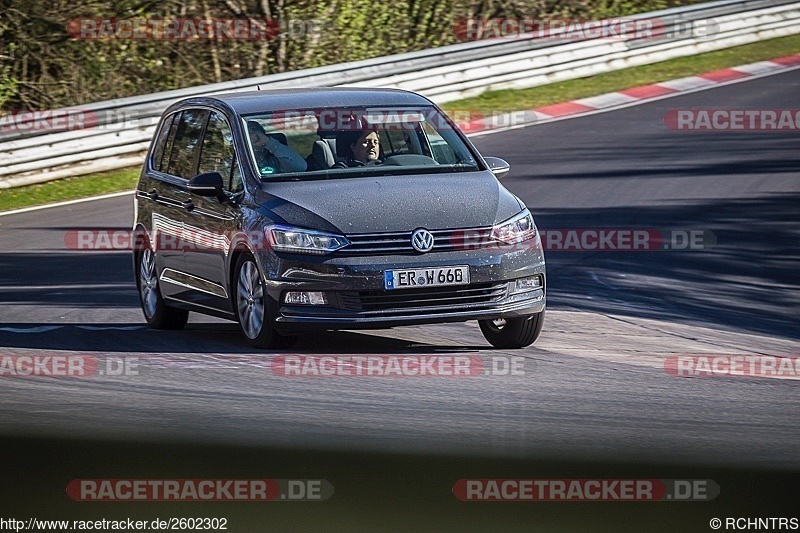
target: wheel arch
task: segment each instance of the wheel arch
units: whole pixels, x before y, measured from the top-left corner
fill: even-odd
[[[235,303],[236,277],[236,265],[241,255],[247,253],[254,257],[257,265],[262,270],[257,255],[253,252],[252,247],[246,238],[242,235],[237,235],[231,245],[230,251],[226,267],[226,278],[228,285],[228,293],[235,312],[236,301]]]
[[[139,279],[139,260],[140,256],[146,247],[151,248],[151,241],[150,234],[145,226],[141,222],[137,222],[134,226],[131,232],[131,256],[134,272],[135,279],[138,287]]]

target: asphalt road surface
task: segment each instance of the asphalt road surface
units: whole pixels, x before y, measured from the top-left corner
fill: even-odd
[[[604,113],[472,138],[483,154],[507,158],[513,170],[502,182],[528,204],[543,232],[563,237],[546,243],[549,279],[548,312],[543,334],[534,346],[520,351],[491,350],[474,323],[307,335],[289,352],[252,351],[241,339],[234,323],[194,315],[183,332],[152,331],[144,328],[128,252],[70,251],[64,235],[77,228],[129,228],[133,217],[132,195],[0,217],[0,356],[80,356],[98,365],[96,374],[86,378],[0,377],[0,437],[5,457],[0,488],[0,516],[94,519],[126,516],[143,521],[174,516],[228,517],[231,531],[361,529],[584,531],[707,531],[712,517],[798,517],[795,494],[800,475],[800,397],[797,376],[674,377],[664,366],[684,355],[799,356],[800,134],[796,132],[688,132],[668,130],[663,119],[670,109],[799,109],[800,70]],[[93,503],[72,501],[64,490],[71,479],[238,478],[327,479],[335,490],[330,501],[297,503]],[[713,480],[720,493],[711,502],[460,502],[451,491],[456,480],[477,478],[572,479],[621,478]],[[478,356],[488,371],[472,377],[283,377],[276,370],[276,356]],[[569,231],[646,230],[665,239],[657,251],[563,250]],[[696,236],[691,247],[682,238]]]

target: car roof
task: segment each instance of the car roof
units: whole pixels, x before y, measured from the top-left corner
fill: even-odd
[[[241,116],[290,109],[310,109],[369,106],[408,106],[431,105],[430,101],[415,93],[394,89],[336,88],[313,88],[311,89],[290,89],[238,92],[210,95],[204,98],[218,100]],[[189,100],[197,102],[198,97]]]

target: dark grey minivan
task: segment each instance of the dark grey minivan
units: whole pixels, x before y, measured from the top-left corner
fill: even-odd
[[[136,190],[134,230],[139,244],[134,252],[136,280],[146,321],[153,328],[178,329],[186,324],[189,310],[238,321],[248,342],[259,347],[288,347],[305,330],[385,328],[406,325],[477,320],[486,339],[497,348],[519,348],[532,344],[540,333],[544,318],[546,285],[543,249],[533,218],[521,200],[504,188],[497,179],[510,168],[501,158],[483,158],[459,129],[439,108],[422,96],[405,91],[382,89],[309,89],[234,93],[185,99],[168,108],[159,123]]]

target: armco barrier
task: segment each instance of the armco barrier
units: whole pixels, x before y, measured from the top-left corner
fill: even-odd
[[[600,39],[546,40],[525,38],[484,40],[361,61],[101,102],[70,108],[73,112],[84,112],[98,127],[56,132],[21,127],[0,132],[0,189],[48,181],[59,178],[140,165],[160,115],[167,106],[178,99],[199,94],[305,86],[394,87],[418,92],[440,104],[479,94],[485,90],[532,87],[734,46],[771,38],[800,33],[800,2],[783,0],[724,0],[637,15],[631,18],[660,20],[670,37],[656,39],[637,38],[604,40]]]

